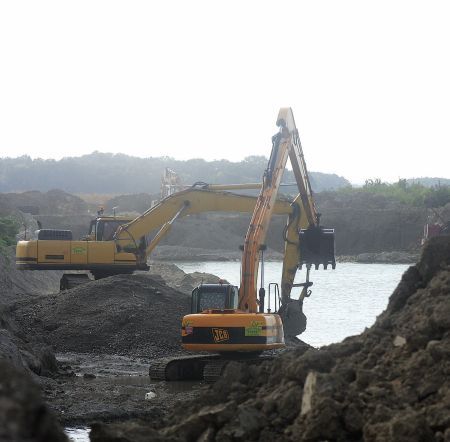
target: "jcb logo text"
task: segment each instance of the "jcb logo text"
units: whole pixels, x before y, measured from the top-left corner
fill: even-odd
[[[212,331],[214,340],[216,343],[225,341],[229,340],[229,334],[228,330],[224,329],[213,328]]]

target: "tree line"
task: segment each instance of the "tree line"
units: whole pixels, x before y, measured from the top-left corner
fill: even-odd
[[[0,192],[15,192],[29,190],[47,191],[53,189],[60,189],[70,193],[114,193],[119,194],[142,193],[159,194],[162,173],[166,167],[173,169],[180,177],[183,184],[192,184],[199,181],[218,184],[231,183],[260,182],[268,160],[263,156],[250,156],[239,162],[232,162],[227,160],[207,161],[200,159],[194,159],[183,161],[167,157],[138,158],[122,154],[116,154],[93,152],[92,154],[76,157],[69,157],[58,160],[32,159],[28,156],[13,158],[0,158]],[[312,172],[310,176],[312,186],[315,191],[330,190],[350,185],[346,179],[337,175]],[[286,171],[283,181],[294,182],[294,177],[292,171]]]
[[[431,184],[431,178],[427,180],[428,185],[424,185],[418,180],[399,179],[397,183],[387,183],[378,178],[376,179],[367,179],[362,187],[356,187],[347,186],[331,192],[326,192],[316,195],[316,199],[323,205],[330,207],[372,209],[390,209],[401,206],[421,208],[425,209],[442,207],[450,203],[450,180],[442,179],[432,181],[437,184]]]

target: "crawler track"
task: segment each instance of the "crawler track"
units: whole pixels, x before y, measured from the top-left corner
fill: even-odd
[[[203,379],[203,370],[205,365],[210,361],[219,358],[219,355],[191,355],[187,356],[170,357],[158,359],[151,362],[149,369],[149,373],[151,380],[164,381],[201,380]]]
[[[233,361],[252,365],[261,363],[273,359],[275,356],[255,356],[251,357],[245,356],[222,357],[219,355],[196,355],[192,356],[183,356],[162,358],[155,360],[150,364],[149,373],[151,380],[158,381],[174,381],[203,380],[209,383],[213,383],[219,379],[228,363]]]

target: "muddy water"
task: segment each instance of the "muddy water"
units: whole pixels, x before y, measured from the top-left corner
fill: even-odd
[[[335,270],[312,270],[310,280],[314,282],[312,288],[312,295],[304,301],[304,311],[308,318],[307,329],[300,337],[306,342],[317,347],[339,341],[348,336],[361,333],[365,327],[371,326],[376,318],[385,308],[389,298],[408,265],[388,264],[374,264],[338,263]],[[186,272],[200,271],[214,274],[225,279],[231,283],[239,285],[240,271],[240,264],[236,262],[191,262],[176,264]],[[265,281],[264,285],[266,289],[270,282],[280,283],[282,264],[278,262],[267,262],[264,267]],[[298,272],[295,282],[303,282],[305,275],[305,270]],[[296,288],[293,294],[298,298],[300,289]]]
[[[71,442],[85,442],[90,440],[89,438],[90,428],[88,427],[68,427],[64,429],[65,434],[66,434]]]

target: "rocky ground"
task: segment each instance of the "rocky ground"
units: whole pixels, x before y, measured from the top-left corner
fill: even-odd
[[[387,308],[378,318],[373,326],[360,335],[348,338],[341,343],[328,346],[319,350],[303,348],[285,353],[274,361],[255,367],[234,363],[229,365],[222,379],[193,401],[179,404],[162,425],[138,423],[111,426],[93,425],[91,441],[135,441],[148,440],[181,441],[244,441],[248,440],[343,441],[450,441],[450,237],[441,237],[431,240],[424,250],[418,264],[409,268],[391,297]]]
[[[1,357],[0,360],[0,441],[12,441],[61,442],[67,440],[60,426],[55,418],[43,401],[39,388],[26,371],[12,365]]]
[[[36,384],[39,379],[51,378],[57,375],[58,367],[55,356],[51,348],[42,341],[31,341],[16,322],[11,314],[9,307],[25,290],[30,298],[37,296],[37,291],[44,292],[50,289],[54,275],[51,271],[46,282],[42,281],[43,275],[37,275],[31,272],[30,277],[25,280],[14,272],[11,255],[4,249],[0,256],[0,440],[11,441],[62,441],[66,439],[56,418],[45,404],[39,388]]]
[[[148,373],[150,359],[133,357],[120,356],[112,354],[82,353],[65,353],[57,355],[59,366],[59,372],[57,376],[49,377],[41,377],[37,379],[49,408],[55,413],[60,423],[67,427],[85,426],[98,421],[105,422],[124,421],[132,419],[144,419],[148,422],[155,422],[156,426],[164,417],[170,408],[182,399],[195,398],[205,386],[198,383],[182,383],[168,384],[164,382],[151,382]],[[152,396],[150,400],[144,399],[149,392]]]

